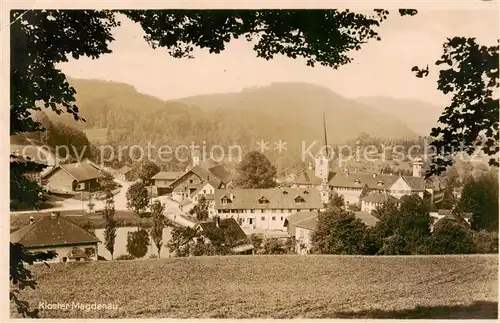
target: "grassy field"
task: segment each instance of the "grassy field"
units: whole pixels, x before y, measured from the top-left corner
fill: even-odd
[[[459,256],[373,257],[325,256],[290,256],[243,256],[154,259],[134,261],[120,261],[54,264],[49,268],[43,265],[35,265],[35,271],[38,284],[37,289],[24,292],[20,295],[36,308],[40,302],[55,303],[88,303],[117,304],[118,310],[85,310],[70,308],[66,310],[41,310],[41,316],[51,318],[250,318],[475,318],[497,318],[497,287],[498,257],[483,255]]]
[[[69,210],[67,211],[60,211],[60,215],[69,217],[73,221],[79,224],[83,224],[87,221],[91,221],[96,229],[103,228],[105,222],[103,216],[100,214],[88,214],[82,215],[82,210]],[[115,210],[115,219],[119,222],[119,226],[124,227],[141,225],[147,227],[151,225],[152,221],[147,218],[141,218],[134,214],[133,212],[120,210]],[[50,215],[52,212],[33,212],[31,213],[11,214],[10,223],[11,228],[18,228],[25,225],[28,225],[30,216],[34,217],[35,221],[40,217]]]

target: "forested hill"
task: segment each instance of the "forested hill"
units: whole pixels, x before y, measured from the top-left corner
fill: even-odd
[[[209,144],[229,145],[240,144],[244,149],[255,148],[255,142],[261,139],[272,140],[283,140],[288,142],[288,153],[300,154],[302,140],[309,142],[323,139],[322,126],[322,113],[326,111],[328,134],[331,143],[339,143],[355,138],[362,132],[381,138],[416,137],[415,133],[400,120],[375,109],[342,97],[323,87],[302,83],[279,83],[264,87],[244,90],[238,93],[216,94],[192,97],[177,100],[165,101],[137,92],[131,85],[104,81],[71,79],[70,82],[78,92],[76,96],[81,115],[86,119],[85,123],[76,122],[69,114],[48,113],[50,120],[58,120],[80,129],[97,128],[108,128],[111,141],[121,145],[145,145],[148,141],[155,145],[170,145],[189,144],[192,140],[199,144],[205,141]]]

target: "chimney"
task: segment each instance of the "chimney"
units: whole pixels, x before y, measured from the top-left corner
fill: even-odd
[[[29,220],[31,226],[34,222],[34,217],[32,216],[30,216]]]
[[[377,177],[377,174],[375,173],[373,173],[372,177],[375,178]]]

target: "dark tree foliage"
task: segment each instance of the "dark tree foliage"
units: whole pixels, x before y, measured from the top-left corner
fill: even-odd
[[[334,191],[330,198],[329,202],[327,205],[328,208],[343,208],[345,207],[345,203],[343,195],[338,194],[335,192]]]
[[[287,249],[285,245],[279,239],[275,237],[270,237],[272,238],[265,238],[262,244],[262,249],[261,253],[264,254],[283,254],[287,253]]]
[[[126,248],[128,253],[132,256],[136,258],[141,258],[145,256],[148,250],[149,238],[148,232],[142,228],[137,231],[127,232],[127,243]]]
[[[151,210],[151,216],[153,221],[153,225],[150,232],[151,237],[157,249],[158,254],[158,258],[160,258],[160,254],[163,243],[163,230],[166,223],[164,213],[165,209],[165,205],[159,201],[155,201],[152,205]]]
[[[127,207],[135,213],[140,215],[145,209],[149,203],[149,196],[148,191],[145,185],[141,181],[136,183],[132,184],[129,188],[126,193],[127,203]]]
[[[15,243],[10,243],[10,280],[11,288],[9,295],[10,300],[16,304],[17,310],[23,317],[30,317],[34,318],[38,317],[38,309],[30,310],[29,305],[26,301],[22,301],[18,296],[21,291],[28,287],[34,289],[36,288],[36,283],[30,270],[26,269],[26,265],[32,265],[34,262],[50,260],[58,255],[53,252],[43,252],[33,253],[25,249],[21,244]]]
[[[254,151],[245,155],[243,159],[237,167],[237,175],[234,181],[234,186],[241,188],[269,188],[276,187],[276,170],[264,154]]]
[[[474,237],[474,241],[477,253],[486,254],[498,254],[498,249],[499,243],[498,236],[498,232],[489,232],[485,230],[475,231],[473,233]]]
[[[192,215],[195,214],[198,221],[206,221],[209,217],[208,207],[208,203],[205,197],[206,196],[201,196],[198,201],[197,205],[196,205],[188,212]]]
[[[456,221],[443,219],[435,227],[430,238],[428,240],[427,253],[434,254],[464,254],[475,253],[476,249],[474,241],[473,233],[470,229]]]
[[[145,39],[153,48],[166,47],[170,56],[191,58],[195,48],[208,48],[210,53],[220,53],[231,40],[243,37],[248,41],[257,40],[254,49],[259,57],[269,60],[278,55],[285,55],[290,58],[304,57],[308,66],[321,65],[336,68],[351,62],[352,58],[347,54],[351,51],[361,49],[361,46],[371,40],[381,40],[375,29],[387,18],[389,12],[382,9],[376,9],[371,16],[342,10],[189,10],[171,10],[167,11],[145,10],[120,11],[133,21],[140,23],[146,33]],[[400,15],[415,15],[417,10],[409,9],[400,9]]]
[[[109,197],[106,201],[105,206],[103,212],[103,217],[105,221],[105,227],[104,236],[105,240],[104,242],[106,249],[111,253],[111,259],[113,259],[115,241],[116,239],[116,229],[118,225],[117,221],[115,218],[115,214],[114,199]]]
[[[29,175],[40,172],[45,167],[32,161],[27,161],[13,160],[10,164],[10,207],[12,210],[23,209],[34,209],[39,207],[42,202],[46,199],[46,193],[34,178]]]
[[[447,39],[443,46],[443,52],[441,58],[435,62],[435,66],[444,66],[439,72],[438,89],[445,94],[452,94],[452,100],[438,120],[443,125],[432,129],[431,136],[435,138],[432,144],[436,147],[438,153],[433,158],[433,162],[426,176],[442,173],[453,161],[453,156],[462,151],[471,154],[478,149],[491,157],[488,164],[498,166],[499,138],[498,90],[499,64],[498,44],[494,46],[486,46],[478,44],[475,38],[454,37]],[[417,77],[426,77],[429,73],[429,68],[421,69],[415,66],[411,69],[416,73]]]
[[[499,193],[498,175],[492,173],[488,173],[476,178],[470,177],[465,183],[458,206],[459,210],[465,212],[469,212],[473,213],[472,226],[473,230],[479,230],[483,229],[491,231],[498,231],[499,203],[498,197]]]
[[[366,254],[369,252],[368,247],[368,229],[365,224],[355,217],[354,213],[337,207],[333,207],[328,209],[318,215],[318,221],[315,229],[311,235],[312,253],[352,255]]]
[[[423,200],[418,195],[402,196],[399,207],[392,203],[385,203],[382,208],[378,208],[373,212],[380,220],[371,231],[377,240],[376,245],[382,245],[377,254],[395,255],[404,255],[425,253],[425,240],[429,237],[431,220],[427,211],[427,207]]]
[[[360,198],[362,198],[369,195],[371,191],[371,190],[367,184],[366,183],[362,190],[360,196]]]
[[[140,179],[143,183],[148,183],[149,180],[160,171],[160,167],[156,164],[153,162],[146,160],[144,160],[134,165],[133,170],[132,170],[136,177]]]
[[[171,239],[168,241],[167,246],[172,254],[178,257],[183,257],[191,255],[193,241],[194,242],[200,238],[199,232],[195,229],[190,227],[173,227],[171,234]]]

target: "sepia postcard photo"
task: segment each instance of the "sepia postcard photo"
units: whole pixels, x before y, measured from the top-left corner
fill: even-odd
[[[1,25],[3,98],[2,120],[4,157],[10,161],[3,169],[2,203],[8,216],[3,218],[4,253],[2,271],[9,274],[9,299],[5,301],[2,321],[27,318],[60,319],[479,319],[498,319],[499,143],[499,2],[476,0],[422,5],[379,2],[306,4],[226,4],[211,8],[208,2],[175,7],[157,3],[118,7],[116,3],[94,3],[78,8],[76,3],[19,4],[4,2]]]

